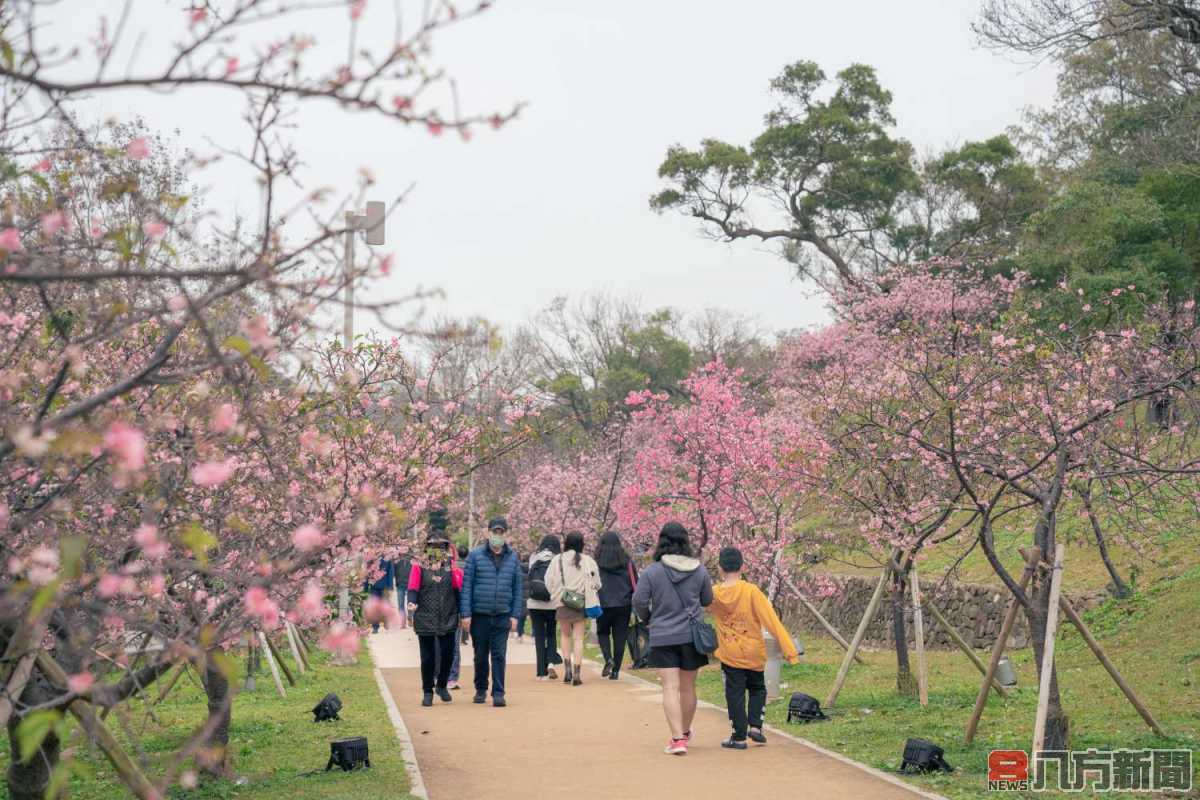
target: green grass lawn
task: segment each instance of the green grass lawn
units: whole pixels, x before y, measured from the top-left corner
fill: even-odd
[[[1074,630],[1064,619],[1058,647],[1058,668],[1066,710],[1071,719],[1073,749],[1153,747],[1200,750],[1200,640],[1193,631],[1200,607],[1200,567],[1157,582],[1126,601],[1106,603],[1083,616],[1112,659],[1172,737],[1160,740],[1144,724]],[[867,652],[868,667],[854,666],[828,722],[799,726],[786,724],[786,702],[774,702],[768,708],[767,722],[871,766],[890,772],[897,771],[906,737],[928,738],[944,747],[954,774],[907,777],[912,783],[951,798],[1022,796],[1015,793],[993,794],[986,790],[986,760],[989,749],[1029,749],[1036,707],[1036,672],[1030,648],[1010,653],[1019,679],[1019,690],[1006,701],[991,695],[973,746],[964,748],[963,735],[982,676],[959,651],[930,651],[930,706],[895,694],[895,655],[890,649]],[[829,638],[805,637],[806,655],[799,666],[783,666],[783,694],[802,690],[824,702],[845,652]],[[718,705],[725,705],[719,669],[709,667],[701,672],[701,698]],[[702,731],[704,737],[723,738],[727,731]],[[1028,797],[1068,796],[1038,792]],[[654,681],[654,672],[644,672],[641,677]]]
[[[239,693],[235,701],[230,734],[230,750],[238,780],[205,780],[194,790],[173,789],[168,797],[201,800],[236,798],[243,800],[291,800],[328,798],[332,800],[401,800],[408,797],[408,782],[395,733],[380,697],[369,654],[364,650],[354,667],[329,666],[323,653],[314,653],[314,670],[297,678],[298,686],[287,687],[288,699],[279,698],[269,673],[257,675],[257,691]],[[152,776],[158,773],[167,757],[206,717],[206,700],[198,685],[184,677],[170,697],[153,709],[158,721],[145,720],[139,701],[128,708],[134,729],[140,731],[145,770]],[[91,777],[72,781],[69,796],[78,800],[109,800],[127,795],[100,754],[84,749],[80,758]],[[339,770],[324,772],[331,739],[363,735],[368,736],[372,768],[346,773]],[[316,724],[309,710],[329,691],[337,692],[344,705],[340,721]],[[0,759],[4,764],[9,756],[5,738]],[[110,724],[124,742],[128,741],[110,716]],[[0,798],[9,796],[0,783]]]

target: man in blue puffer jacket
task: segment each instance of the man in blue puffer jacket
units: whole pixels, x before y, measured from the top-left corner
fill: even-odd
[[[474,703],[481,704],[486,701],[490,664],[493,707],[506,706],[504,684],[508,633],[516,630],[522,602],[522,582],[519,559],[507,542],[508,524],[504,518],[494,518],[489,523],[489,536],[486,543],[470,552],[466,560],[461,598],[462,628],[469,631],[474,650]]]

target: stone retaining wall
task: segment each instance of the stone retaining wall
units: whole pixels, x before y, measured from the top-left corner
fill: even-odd
[[[992,647],[1001,625],[1011,595],[1006,589],[977,584],[949,583],[939,588],[936,582],[922,580],[922,586],[927,595],[959,633],[975,648],[988,649]],[[823,616],[849,641],[855,632],[876,585],[878,579],[848,576],[833,578],[840,588],[834,595],[814,603]],[[886,587],[879,608],[867,630],[864,642],[873,646],[892,646],[892,610],[890,593]],[[827,635],[819,621],[797,601],[785,601],[781,611],[785,624],[792,630]],[[945,649],[956,647],[949,636],[926,609],[924,613],[925,643],[927,647]],[[1018,614],[1009,643],[1009,648],[1023,648],[1029,645],[1028,627],[1024,614]],[[1103,601],[1102,594],[1071,598],[1073,605],[1081,611]],[[912,645],[915,633],[912,623],[911,596],[906,593],[905,606],[907,640]]]

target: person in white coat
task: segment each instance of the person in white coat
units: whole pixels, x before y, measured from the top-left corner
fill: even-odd
[[[586,608],[599,609],[598,591],[601,585],[598,566],[592,557],[584,554],[584,536],[578,532],[571,532],[565,536],[563,553],[554,557],[546,572],[547,584],[551,597],[559,604],[555,613],[563,634],[562,646],[565,658],[564,671],[564,681],[577,686],[582,684],[582,663],[587,624]],[[572,607],[572,599],[577,600],[576,607]]]

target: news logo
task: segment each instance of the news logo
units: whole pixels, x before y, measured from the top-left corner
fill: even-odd
[[[1025,750],[992,750],[988,757],[988,790],[993,791],[1089,791],[1096,793],[1115,791],[1136,792],[1191,791],[1193,784],[1193,750],[1127,749],[1107,750],[1089,749],[1084,751],[1039,751],[1033,760]]]

